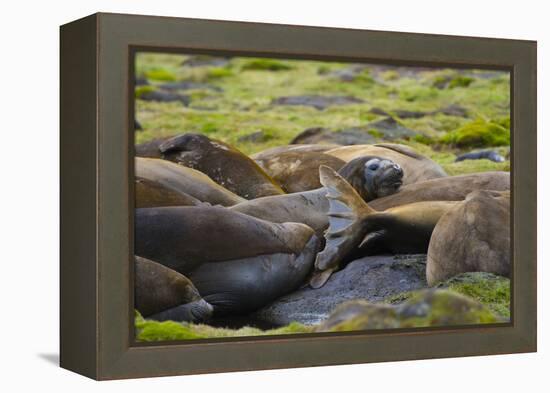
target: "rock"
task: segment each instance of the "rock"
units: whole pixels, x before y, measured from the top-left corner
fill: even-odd
[[[178,90],[209,90],[218,92],[222,92],[224,90],[217,86],[212,85],[208,84],[189,81],[182,81],[180,82],[176,82],[166,83],[158,86],[162,89],[171,91]]]
[[[418,133],[403,126],[390,116],[386,118],[360,127],[353,127],[345,129],[333,131],[329,129],[320,127],[308,128],[294,138],[290,144],[317,144],[332,143],[342,145],[352,145],[371,144],[379,142],[382,140],[387,141],[391,141],[399,139],[408,139]]]
[[[144,77],[136,77],[135,82],[135,86],[141,86],[150,85],[149,81]]]
[[[459,203],[442,216],[435,227],[432,234],[428,250],[427,271],[427,280],[430,286],[461,273],[470,272],[487,272],[509,277],[511,264],[510,251],[510,191],[499,192],[482,190],[469,193],[465,200]]]
[[[222,67],[228,64],[231,58],[225,57],[217,57],[205,55],[192,55],[182,62],[182,66],[193,67]]]
[[[359,259],[350,263],[342,270],[333,274],[324,286],[318,289],[313,289],[305,287],[279,299],[267,306],[254,313],[251,318],[275,326],[282,326],[294,321],[309,325],[320,323],[327,318],[332,310],[339,304],[349,300],[360,299],[376,302],[397,294],[426,287],[425,274],[425,255],[413,255],[411,256],[371,256]]]
[[[463,154],[459,156],[455,159],[455,162],[461,162],[459,161],[469,160],[486,159],[495,162],[504,162],[506,159],[496,152],[491,150],[482,150],[484,151],[471,152]]]
[[[180,102],[184,105],[187,106],[191,101],[189,96],[179,94],[160,90],[154,90],[150,91],[146,91],[140,94],[138,98],[141,100],[149,101],[162,102]]]
[[[430,114],[429,112],[417,111],[413,111],[397,109],[392,111],[391,111],[394,115],[402,119],[409,119],[411,118],[416,119],[424,117]],[[390,113],[385,111],[380,108],[375,107],[370,110],[370,113],[391,117]]]
[[[444,114],[448,116],[463,117],[468,117],[468,110],[463,107],[459,105],[455,104],[452,104],[448,106],[440,109],[434,112],[435,113],[440,113]]]
[[[492,313],[488,308],[468,297],[448,290],[438,289],[421,291],[401,305],[395,306],[384,304],[373,304],[363,300],[357,300],[344,303],[334,310],[326,321],[315,328],[316,332],[350,331],[375,329],[412,328],[435,326],[456,326],[474,324],[493,323],[504,322],[504,320]]]
[[[136,120],[134,120],[134,129],[137,131],[142,131],[143,129],[143,128],[140,123]]]
[[[374,122],[367,124],[364,128],[368,130],[376,130],[377,132],[382,134],[382,138],[386,140],[392,140],[411,137],[417,134],[416,132],[407,128],[403,126],[392,117],[387,117],[387,118]]]
[[[240,142],[246,142],[259,143],[267,141],[271,139],[272,137],[261,130],[239,137],[238,140]]]
[[[351,82],[355,80],[363,71],[369,67],[363,64],[356,64],[349,67],[332,71],[327,74],[330,76],[336,78],[344,82]]]
[[[291,142],[291,144],[332,144],[345,145],[368,144],[376,143],[377,138],[360,128],[351,128],[346,130],[334,131],[326,128],[316,127],[314,128],[308,128],[294,138]]]
[[[331,106],[340,105],[345,105],[363,103],[364,101],[358,98],[351,96],[331,96],[309,95],[305,95],[303,96],[294,96],[280,97],[272,101],[272,105],[311,106],[318,110],[323,110]]]

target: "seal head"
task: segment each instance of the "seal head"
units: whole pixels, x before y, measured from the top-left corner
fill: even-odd
[[[403,183],[403,169],[396,163],[391,160],[375,156],[363,156],[354,159],[341,168],[339,173],[359,194],[363,200],[369,201],[396,193]]]

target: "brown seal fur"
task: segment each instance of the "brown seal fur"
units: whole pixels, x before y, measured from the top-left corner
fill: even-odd
[[[385,210],[397,206],[424,201],[457,201],[464,200],[467,195],[476,190],[488,190],[505,191],[510,189],[510,176],[508,172],[494,171],[496,172],[485,172],[440,178],[425,181],[407,185],[401,187],[397,193],[371,201],[369,205],[376,210]]]
[[[329,167],[320,167],[320,174],[321,181],[328,191],[327,196],[330,206],[327,214],[329,218],[329,226],[325,233],[326,244],[324,250],[317,255],[315,266],[316,271],[309,284],[315,288],[322,286],[334,271],[357,254],[365,255],[378,252],[405,253],[426,253],[433,230],[441,216],[458,202],[439,201],[421,202],[395,207],[382,212],[378,212],[365,202],[350,184],[341,176]]]
[[[156,261],[189,277],[205,300],[214,306],[216,313],[238,313],[252,311],[301,286],[313,267],[313,261],[319,248],[319,240],[310,227],[297,223],[276,224],[254,218],[222,207],[206,206],[188,207],[169,207],[137,209],[135,219],[135,250],[136,254]]]
[[[202,202],[195,198],[183,192],[178,192],[169,188],[168,188],[157,182],[137,177],[135,180],[135,208],[150,207],[173,206],[189,206],[200,205]]]
[[[168,319],[179,321],[199,322],[208,320],[213,312],[212,306],[202,299],[198,291],[190,280],[183,275],[156,262],[140,257],[135,257],[135,308],[146,318],[163,321]]]
[[[411,148],[404,145],[388,143],[382,143],[370,145],[357,145],[341,147],[326,151],[325,154],[329,154],[348,162],[358,157],[366,155],[382,157],[393,161],[401,166],[404,172],[403,185],[406,185],[418,182],[447,176],[443,169],[436,163],[428,158],[421,155]]]
[[[158,146],[163,158],[200,171],[204,173],[217,183],[234,193],[246,199],[252,199],[264,196],[285,194],[280,186],[272,179],[251,159],[235,148],[219,140],[211,139],[204,135],[199,134],[187,133],[167,140]]]
[[[234,205],[229,209],[272,222],[299,222],[307,225],[314,229],[318,236],[322,236],[329,223],[327,214],[329,203],[326,197],[327,190],[323,188],[314,190],[277,196],[264,197]],[[381,160],[377,157],[360,157],[340,168],[340,173],[354,186],[355,190],[364,200],[369,201],[384,195],[388,195],[397,191],[401,184],[401,179],[404,172],[390,160]],[[367,164],[376,164],[376,169],[367,168]]]
[[[435,228],[432,235],[428,251],[427,268],[427,281],[430,286],[461,273],[482,271],[504,276],[510,276],[511,265],[510,244],[510,192],[484,191],[471,192],[463,202],[459,203],[442,216]]]
[[[340,146],[336,144],[289,144],[291,145],[278,146],[270,148],[254,154],[249,156],[257,162],[261,160],[268,160],[279,155],[279,154],[287,152],[315,152],[322,153],[326,151],[331,150]]]
[[[181,198],[186,198],[190,196],[202,202],[207,202],[214,205],[231,206],[246,200],[224,188],[210,179],[208,176],[199,171],[176,164],[162,159],[144,158],[137,157],[135,160],[135,171],[137,179],[144,179],[161,187],[168,189],[173,193],[180,194]]]
[[[318,170],[320,165],[325,165],[338,170],[346,164],[343,160],[333,156],[319,152],[305,151],[286,151],[268,158],[254,160],[266,171],[266,173],[272,178],[280,184],[286,192],[291,193],[313,190],[322,187],[319,179]]]

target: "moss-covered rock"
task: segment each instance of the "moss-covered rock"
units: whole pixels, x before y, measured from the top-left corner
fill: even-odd
[[[160,68],[154,68],[148,70],[144,72],[144,75],[147,79],[155,81],[174,81],[177,79],[176,78],[175,74],[170,71],[166,69]]]
[[[278,71],[289,70],[293,67],[284,62],[273,59],[261,58],[253,59],[246,62],[242,65],[242,70],[251,70],[272,71]]]
[[[490,273],[480,272],[468,272],[456,276],[438,285],[441,288],[447,288],[452,291],[457,292],[470,297],[483,304],[495,313],[505,318],[510,318],[510,279]]]
[[[314,331],[326,332],[397,328],[410,328],[440,326],[452,326],[474,324],[496,323],[504,321],[487,307],[473,299],[450,290],[437,289],[439,290],[423,290],[415,293],[401,305],[375,304],[360,300],[347,302],[336,308],[327,321],[316,327]]]
[[[478,119],[463,126],[449,133],[440,139],[442,143],[455,146],[461,148],[472,148],[498,146],[505,146],[510,144],[510,130],[499,124]]]
[[[154,86],[150,85],[140,85],[135,88],[135,97],[139,99],[140,98],[144,95],[151,92],[156,91],[156,88]]]
[[[490,273],[482,272],[468,272],[453,277],[437,285],[437,288],[449,290],[469,297],[473,299],[486,307],[498,316],[505,319],[510,318],[510,279]],[[385,299],[385,303],[395,305],[404,303],[416,295],[419,291],[412,291],[396,294]]]
[[[458,87],[467,87],[475,81],[475,79],[471,77],[465,76],[457,76],[449,81],[448,88],[451,89]]]
[[[233,72],[230,68],[222,67],[218,67],[216,68],[212,68],[208,70],[207,75],[207,80],[214,80],[228,77],[233,76]]]

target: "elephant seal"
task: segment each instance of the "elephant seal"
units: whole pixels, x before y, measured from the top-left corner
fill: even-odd
[[[198,170],[204,173],[217,183],[234,193],[246,199],[254,199],[264,196],[285,194],[280,186],[272,179],[251,159],[232,146],[217,140],[211,139],[204,135],[191,133],[186,133],[169,139],[159,145],[159,149],[164,159],[175,162],[184,166]]]
[[[213,181],[206,175],[196,170],[179,165],[162,159],[146,158],[136,157],[135,162],[135,174],[137,179],[144,179],[160,187],[170,190],[171,195],[175,193],[180,194],[180,198],[185,198],[192,197],[202,202],[207,202],[214,205],[231,206],[244,201],[244,199],[224,188]]]
[[[321,243],[312,229],[301,223],[291,223],[276,224],[261,220],[219,206],[194,206],[190,207],[168,207],[136,209],[135,222],[135,254],[154,260],[187,276],[194,284],[203,298],[213,306],[216,315],[228,313],[238,314],[252,311],[298,288],[312,270],[314,259]]]
[[[320,165],[325,165],[338,170],[346,164],[344,161],[336,157],[319,152],[305,151],[286,151],[268,158],[255,160],[265,171],[271,178],[278,182],[287,193],[292,193],[311,190],[323,187],[319,181],[318,170]]]
[[[411,148],[404,145],[388,143],[382,143],[370,145],[357,145],[341,147],[326,151],[325,154],[329,154],[348,162],[358,157],[367,155],[385,158],[393,161],[401,166],[404,172],[403,185],[406,185],[418,182],[447,176],[443,169],[436,163],[428,158],[421,155]]]
[[[315,152],[322,153],[326,151],[331,150],[340,146],[336,144],[289,144],[291,145],[279,146],[273,147],[251,155],[251,158],[258,162],[262,160],[268,160],[277,156],[282,153],[291,152]]]
[[[510,176],[508,172],[498,171],[492,172],[483,172],[471,174],[439,178],[411,184],[401,187],[397,193],[384,197],[373,200],[369,204],[373,209],[381,211],[394,207],[411,203],[425,201],[457,201],[464,200],[468,194],[476,190],[488,190],[505,191],[510,189]]]
[[[191,281],[183,275],[156,262],[135,256],[135,284],[134,288],[135,298],[135,308],[146,318],[160,321],[169,320],[195,322],[202,322],[208,320],[212,314],[214,308],[203,299]]]
[[[357,254],[367,255],[382,251],[398,254],[405,253],[426,253],[433,230],[441,216],[458,202],[444,201],[418,202],[389,209],[383,212],[378,212],[371,207],[365,201],[345,179],[331,168],[322,166],[320,170],[321,183],[325,186],[329,203],[328,217],[329,226],[325,233],[325,249],[317,255],[315,263],[315,271],[310,281],[310,286],[317,288],[321,287],[334,271]]]
[[[164,186],[157,182],[142,178],[136,177],[135,182],[135,208],[150,207],[173,206],[189,206],[200,205],[202,202],[195,198],[183,192],[179,192]]]
[[[142,143],[135,146],[135,154],[137,157],[156,158],[162,158],[162,155],[158,147],[169,138],[156,138],[146,142]]]
[[[510,226],[510,191],[501,192],[482,190],[470,193],[463,202],[459,203],[442,216],[434,229],[428,250],[427,265],[427,281],[430,286],[461,273],[481,271],[509,277],[511,269]]]
[[[244,202],[230,207],[231,210],[239,212],[272,222],[298,222],[303,223],[314,229],[318,236],[323,236],[323,233],[328,226],[328,218],[329,202],[326,197],[327,190],[323,188],[314,190],[277,196],[266,197]],[[400,188],[403,174],[402,169],[392,161],[373,157],[360,157],[341,168],[340,172],[355,188],[355,192],[366,201],[394,193]]]

